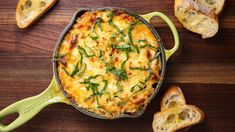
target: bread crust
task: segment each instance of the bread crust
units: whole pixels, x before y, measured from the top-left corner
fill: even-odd
[[[185,97],[184,97],[183,93],[179,87],[180,86],[173,85],[171,86],[166,90],[161,99],[160,104],[160,108],[162,112],[163,110],[167,109],[167,105],[166,107],[165,102],[168,98],[170,96],[174,94],[179,96],[183,102],[181,103],[185,105],[186,103]]]
[[[197,1],[191,0],[175,0],[174,7],[174,13],[176,17],[185,28],[190,31],[194,32],[198,34],[201,34],[203,39],[207,38],[212,37],[218,32],[218,16],[217,16],[212,8],[205,6],[196,2]],[[213,31],[209,30],[211,31],[206,30],[206,32],[197,31],[199,30],[197,29],[192,29],[193,26],[189,26],[189,23],[185,22],[184,23],[182,19],[179,15],[179,11],[178,8],[182,7],[183,6],[186,11],[190,11],[191,10],[197,12],[197,15],[201,15],[206,16],[214,23],[215,23],[214,27],[215,26]]]
[[[217,0],[217,3],[219,1],[219,3],[222,3],[218,6],[217,6],[215,10],[214,10],[216,15],[219,15],[217,16],[221,15],[222,12],[225,6],[226,2],[226,0],[221,0]],[[194,0],[199,3],[200,3],[205,6],[213,7],[213,4],[215,3],[210,4],[206,1],[208,0]]]
[[[154,120],[152,124],[152,129],[153,127],[154,132],[157,132],[157,129],[155,129],[156,127],[155,128],[155,123],[154,121],[159,117],[157,116],[161,116],[160,114],[169,112],[170,114],[170,111],[176,111],[180,109],[189,108],[187,109],[192,109],[200,113],[200,117],[199,120],[197,120],[194,122],[183,124],[185,125],[178,126],[172,130],[171,130],[172,132],[175,131],[189,128],[194,125],[197,124],[201,123],[205,118],[205,115],[203,111],[197,107],[193,105],[186,105],[182,106],[178,106],[173,108],[167,109],[163,111],[155,113],[154,116]]]
[[[26,20],[28,21],[23,24],[21,24],[21,14],[20,16],[21,5],[24,0],[19,0],[16,7],[16,18],[17,26],[20,28],[26,28],[34,23],[49,10],[57,1],[58,0],[51,0],[50,3],[46,4],[47,5],[43,8],[42,12],[41,12],[38,14],[34,14],[34,17],[33,17],[29,19]]]
[[[191,9],[192,9],[203,14],[208,16],[209,17],[217,21],[218,21],[218,18],[213,9],[209,7],[205,6],[203,6],[203,5],[196,2],[192,0],[175,0],[174,7],[174,11],[176,17],[177,15],[176,16],[177,11],[177,8],[179,4],[188,4],[188,8]]]
[[[171,131],[177,131],[179,130],[183,131],[187,131],[190,127],[196,124],[200,123],[204,120],[205,116],[204,112],[200,109],[197,107],[193,105],[187,105],[186,102],[184,95],[179,86],[173,85],[174,86],[170,86],[163,95],[160,102],[160,112],[156,112],[154,115],[154,118],[152,123],[152,127],[154,131],[155,132],[157,132],[156,125],[156,121],[158,117],[163,116],[162,113],[171,113],[171,114],[182,109],[188,108],[193,109],[198,112],[200,113],[200,119],[194,122],[193,123],[189,122],[183,125],[184,126],[177,127],[173,130]],[[167,100],[170,101],[174,101],[176,100],[175,99],[179,99],[175,101],[177,101],[178,102],[174,107],[170,107],[165,105],[165,101]],[[175,95],[179,96],[177,98],[173,99],[170,97],[174,96]],[[171,99],[173,100],[170,100]],[[180,102],[179,100],[180,99]]]

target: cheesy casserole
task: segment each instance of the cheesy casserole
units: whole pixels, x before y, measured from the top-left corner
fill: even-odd
[[[154,90],[154,85],[159,82],[161,71],[161,63],[159,46],[157,41],[151,30],[137,18],[128,14],[121,10],[104,10],[102,11],[87,11],[79,18],[77,18],[76,22],[65,36],[59,48],[58,54],[53,57],[57,62],[58,73],[59,79],[67,95],[80,107],[89,111],[108,118],[114,118],[124,113],[133,114],[137,113],[148,104],[150,97]]]

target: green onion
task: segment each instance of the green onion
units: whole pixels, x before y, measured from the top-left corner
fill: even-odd
[[[92,52],[92,54],[88,55],[88,54],[85,49],[78,45],[77,46],[77,47],[79,50],[80,51],[87,57],[94,57],[95,55],[94,51],[90,49]]]

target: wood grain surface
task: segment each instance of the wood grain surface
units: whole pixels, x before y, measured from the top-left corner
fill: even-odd
[[[203,109],[206,115],[206,119],[202,124],[192,127],[189,131],[230,132],[235,130],[235,48],[235,0],[227,0],[227,4],[223,13],[220,17],[220,29],[217,35],[210,39],[202,40],[200,36],[185,30],[173,15],[173,0],[77,0],[61,0],[44,16],[37,22],[28,29],[20,29],[16,26],[15,17],[15,9],[17,0],[0,0],[0,110],[9,105],[21,99],[38,94],[44,90],[48,85],[53,75],[51,59],[55,45],[60,34],[71,19],[76,10],[82,7],[104,7],[111,6],[122,7],[136,12],[142,14],[154,11],[161,11],[170,17],[177,27],[180,37],[180,46],[177,52],[168,61],[164,83],[159,93],[153,101],[151,102],[143,116],[134,119],[102,120],[86,116],[70,106],[59,104],[52,105],[42,110],[38,115],[15,131],[58,131],[101,132],[152,132],[151,126],[153,114],[159,110],[159,99],[161,95],[168,86],[172,84],[176,84],[180,86],[185,94],[188,104],[194,104]],[[162,20],[155,18],[152,23],[159,33],[167,49],[173,46],[173,39],[170,30]],[[9,123],[10,118],[4,121]]]

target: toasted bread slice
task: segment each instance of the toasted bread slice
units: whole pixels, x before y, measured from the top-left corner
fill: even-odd
[[[191,31],[202,35],[203,40],[204,39],[212,37],[218,32],[219,26],[218,22],[218,18],[213,9],[206,6],[200,4],[192,0],[175,0],[174,9],[174,11],[175,15],[185,28]]]
[[[171,88],[170,86],[164,94],[160,102],[160,107],[161,111],[166,110],[166,109],[178,106],[186,105],[186,101],[184,96],[181,90],[178,86],[171,86]]]
[[[203,121],[204,119],[204,114],[200,109],[195,106],[191,105],[182,105],[184,106],[179,106],[167,109],[161,112],[159,112],[154,115],[154,119],[152,125],[154,132],[173,132],[199,123]]]
[[[48,10],[55,4],[57,0],[19,0],[16,9],[16,21],[19,28],[25,28],[32,24],[38,19]]]
[[[196,0],[197,2],[206,6],[213,8],[215,10],[215,14],[217,14],[217,15],[221,13],[223,9],[225,2],[225,0]]]

